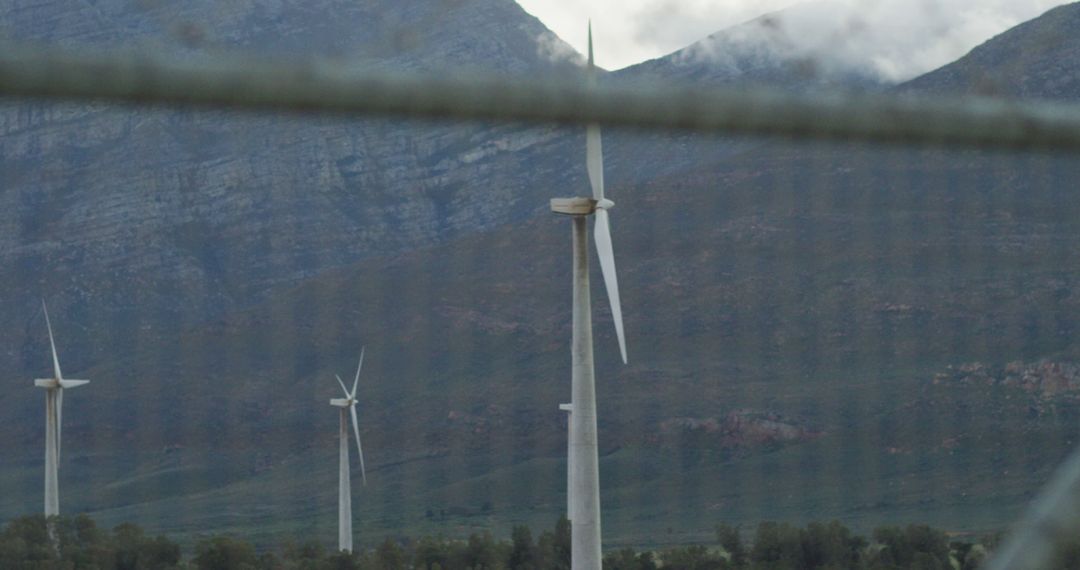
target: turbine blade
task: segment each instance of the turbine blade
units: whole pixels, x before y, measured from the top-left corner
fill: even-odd
[[[596,124],[588,124],[586,133],[587,159],[587,168],[594,199],[601,201],[604,197],[603,161],[600,126]],[[588,66],[586,74],[587,83],[590,87],[596,85],[596,71],[593,50],[591,19],[588,28]]]
[[[588,22],[588,66],[590,71],[594,69],[595,65],[594,62],[593,43],[591,21],[591,17]]]
[[[600,127],[596,124],[588,124],[586,134],[587,168],[589,180],[592,188],[593,196],[594,200],[600,200],[604,199],[604,186],[603,157]]]
[[[58,361],[57,351],[55,345],[53,333],[51,327],[51,323],[48,314],[45,301],[43,298],[42,304],[48,330],[53,361],[55,378],[58,380],[62,380],[62,375],[60,365]]]
[[[56,428],[56,436],[57,462],[59,463],[60,452],[61,448],[62,416],[63,399],[64,389],[62,388],[57,388],[56,405],[56,419],[57,423]]]
[[[608,215],[608,211],[604,209],[596,209],[595,216],[594,238],[605,285],[607,291],[623,363],[627,363],[627,356],[619,292]]]
[[[339,375],[335,374],[335,377],[339,383],[343,390],[347,399],[351,399],[351,396],[346,388],[344,383],[340,377]]]
[[[361,353],[352,391],[349,397],[355,399],[358,383],[364,357],[364,352],[365,348],[362,347]]]
[[[366,487],[366,471],[358,427],[358,421],[354,402],[354,404],[350,406],[350,410],[354,432],[357,444],[362,476],[362,484]]]

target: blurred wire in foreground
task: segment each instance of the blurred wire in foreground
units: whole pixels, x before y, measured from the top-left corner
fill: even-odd
[[[1073,541],[1080,531],[1080,449],[1077,449],[1060,467],[1052,480],[1030,506],[1023,519],[1016,525],[1015,530],[987,565],[987,570],[1020,570],[1049,568],[1057,553],[1057,546]]]
[[[578,77],[562,76],[545,79],[516,78],[472,72],[434,76],[371,70],[353,70],[338,62],[277,63],[265,60],[228,58],[199,62],[160,54],[91,53],[8,45],[0,47],[0,96],[181,104],[292,111],[315,111],[359,115],[394,115],[434,118],[576,123],[596,122],[614,126],[675,129],[749,135],[773,135],[799,139],[833,139],[912,144],[946,144],[1025,149],[1080,149],[1080,107],[1058,104],[1012,102],[981,98],[913,98],[882,94],[792,94],[778,90],[611,84],[588,87]]]

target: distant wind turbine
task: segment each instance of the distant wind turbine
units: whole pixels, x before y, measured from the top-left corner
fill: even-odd
[[[592,189],[592,198],[560,198],[551,200],[552,212],[572,216],[573,228],[572,401],[569,406],[570,416],[568,466],[570,471],[568,497],[571,502],[568,515],[572,522],[572,570],[601,570],[601,529],[596,408],[587,241],[587,216],[595,214],[594,235],[598,257],[610,304],[622,359],[626,364],[627,355],[608,213],[615,203],[604,196],[603,163],[600,128],[595,124],[589,124],[586,131],[586,148],[587,170]],[[590,86],[595,84],[595,69],[590,22],[589,30],[588,77]]]
[[[340,376],[335,375],[345,394],[345,398],[337,398],[329,400],[331,405],[340,408],[339,453],[339,551],[352,552],[353,546],[349,444],[349,417],[350,415],[358,449],[362,478],[362,482],[366,487],[366,473],[358,426],[357,414],[355,409],[357,388],[364,355],[364,349],[362,349],[351,393],[346,387]]]
[[[43,299],[42,306],[48,329],[53,365],[53,377],[46,379],[34,379],[35,386],[46,390],[46,444],[45,467],[45,516],[54,516],[59,514],[58,469],[61,445],[62,413],[64,391],[87,384],[89,380],[72,380],[63,378],[45,301]]]

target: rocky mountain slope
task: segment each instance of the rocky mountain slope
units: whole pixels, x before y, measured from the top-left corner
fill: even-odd
[[[1039,18],[1016,26],[981,45],[959,60],[907,83],[905,88],[918,93],[954,93],[1012,98],[1074,101],[1080,97],[1080,81],[1071,62],[1080,54],[1080,39],[1068,31],[1080,30],[1080,13],[1074,4],[1069,4],[1051,10]]]
[[[0,108],[0,168],[5,173],[0,208],[10,213],[0,224],[0,263],[11,269],[0,276],[11,301],[26,308],[31,297],[48,296],[66,311],[73,305],[108,307],[124,315],[140,310],[169,313],[178,322],[197,322],[244,303],[279,283],[293,283],[321,270],[369,256],[429,244],[460,231],[493,227],[533,209],[534,188],[566,183],[568,176],[551,144],[561,134],[550,128],[339,120],[26,102]],[[238,51],[292,58],[316,56],[405,70],[471,66],[508,73],[555,73],[573,68],[562,56],[570,49],[510,0],[455,2],[431,1],[389,6],[386,2],[245,2],[130,5],[126,3],[0,3],[0,20],[12,38],[56,42],[70,46],[179,49],[197,58]],[[7,320],[23,321],[29,313],[8,306],[3,312]],[[533,146],[542,149],[537,157],[516,152]]]

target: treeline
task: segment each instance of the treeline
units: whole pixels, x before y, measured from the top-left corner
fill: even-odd
[[[224,534],[200,539],[186,559],[179,545],[162,536],[148,536],[136,525],[122,524],[109,531],[99,529],[88,516],[45,518],[39,515],[12,520],[0,532],[0,568],[7,570],[570,570],[570,523],[563,519],[535,538],[527,526],[514,527],[509,540],[497,540],[488,532],[475,533],[463,541],[431,536],[417,539],[386,539],[375,548],[354,553],[332,552],[318,542],[288,543],[275,552],[259,552],[250,543]],[[813,523],[800,527],[784,523],[763,522],[750,534],[728,525],[717,526],[716,544],[639,551],[628,547],[605,554],[603,570],[976,570],[997,543],[996,536],[974,541],[950,541],[944,532],[922,525],[877,528],[869,539],[855,534],[839,522]],[[1080,540],[1062,551],[1055,568],[1080,569]]]

